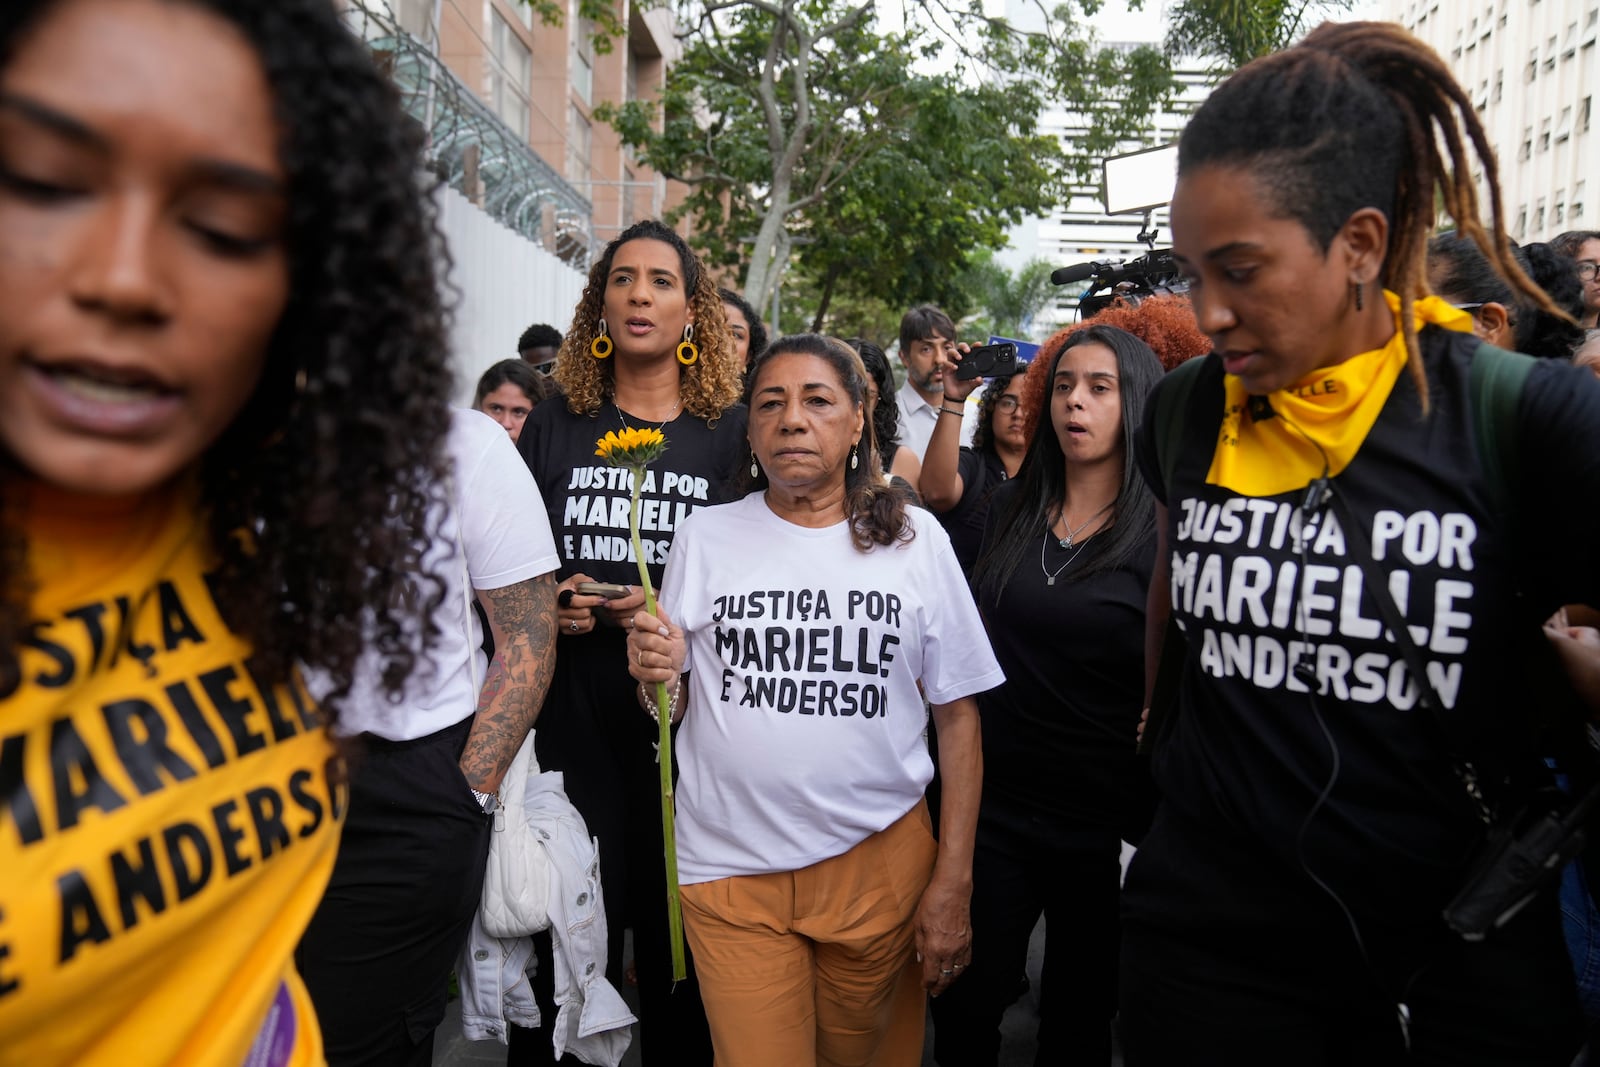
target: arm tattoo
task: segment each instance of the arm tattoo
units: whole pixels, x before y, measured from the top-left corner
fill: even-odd
[[[554,577],[548,574],[496,590],[479,593],[494,632],[496,650],[478,700],[477,713],[460,763],[464,774],[473,787],[485,791],[495,790],[530,730],[544,700],[554,668],[557,613]]]

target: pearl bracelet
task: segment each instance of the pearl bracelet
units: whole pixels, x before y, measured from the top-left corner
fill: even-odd
[[[638,692],[639,698],[642,705],[659,725],[660,711],[653,688],[647,688],[645,682],[640,682]],[[675,718],[678,710],[681,693],[681,683],[674,686],[669,696],[668,714],[670,723]]]

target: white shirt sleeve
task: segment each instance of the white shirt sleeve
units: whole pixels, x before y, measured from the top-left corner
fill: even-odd
[[[472,586],[479,590],[499,589],[559,569],[560,562],[541,493],[528,468],[503,428],[481,412],[457,410],[453,414],[463,439],[457,454],[457,491],[461,509],[461,529]]]

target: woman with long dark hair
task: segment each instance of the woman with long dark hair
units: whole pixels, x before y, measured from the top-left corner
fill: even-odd
[[[1147,344],[1115,327],[1091,325],[1054,336],[1036,356],[1051,385],[1019,474],[993,492],[972,584],[1007,683],[979,696],[986,771],[975,854],[972,923],[977,950],[968,978],[933,1003],[937,1059],[949,1066],[995,1064],[1000,1044],[999,1023],[1026,963],[1030,935],[1041,914],[1047,918],[1047,942],[1036,1063],[1111,1063],[1111,1019],[1115,1012],[1120,841],[1135,838],[1149,807],[1148,776],[1130,741],[1143,705],[1144,614],[1155,549],[1153,498],[1131,459],[1134,434],[1163,367]]]
[[[858,353],[868,374],[868,405],[883,474],[900,478],[914,490],[920,477],[920,464],[914,451],[900,442],[899,410],[893,399],[896,387],[886,353],[875,343],[860,338],[852,338],[845,342]]]
[[[0,387],[0,760],[7,828],[0,838],[0,1053],[7,1061],[69,1064],[322,1062],[320,1031],[290,957],[329,877],[348,789],[328,731],[365,655],[374,657],[393,696],[433,642],[410,605],[441,587],[419,562],[414,536],[443,496],[449,381],[445,324],[434,272],[441,244],[421,189],[420,130],[402,114],[392,87],[324,0],[261,3],[214,0],[23,0],[0,7]],[[297,667],[316,668],[332,691],[319,708],[307,697]]]
[[[1590,529],[1600,516],[1600,385],[1562,361],[1491,353],[1471,331],[1471,317],[1428,293],[1427,245],[1441,204],[1522,302],[1561,314],[1516,262],[1505,237],[1495,162],[1473,103],[1437,55],[1394,23],[1324,24],[1293,48],[1243,66],[1199,107],[1180,139],[1171,220],[1173,251],[1213,354],[1178,367],[1151,397],[1137,453],[1159,501],[1160,563],[1147,608],[1154,665],[1169,615],[1184,639],[1167,657],[1173,686],[1146,730],[1160,802],[1124,885],[1121,1018],[1128,1064],[1570,1064],[1582,1024],[1551,885],[1478,939],[1466,913],[1444,920],[1488,834],[1512,823],[1532,792],[1548,783],[1540,731],[1541,622],[1562,603],[1600,595],[1596,558],[1581,539],[1554,546],[1547,531]],[[1489,190],[1480,219],[1477,172]]]
[[[658,221],[648,219],[625,230],[597,257],[552,374],[566,394],[544,401],[527,420],[517,445],[540,487],[562,555],[560,641],[555,678],[537,724],[536,751],[541,768],[564,771],[567,792],[600,843],[614,982],[621,983],[623,927],[632,924],[641,1006],[641,1043],[648,1055],[687,1065],[710,1062],[709,1039],[693,980],[673,987],[665,906],[666,894],[654,728],[639,715],[621,658],[626,626],[645,601],[630,543],[628,476],[595,456],[595,442],[608,432],[647,427],[663,430],[669,447],[651,468],[642,491],[641,530],[647,565],[658,588],[678,524],[695,509],[727,499],[729,482],[740,466],[745,410],[738,403],[741,381],[718,289],[681,236]],[[551,1051],[547,1034],[516,1030],[512,1042],[513,1063],[538,1062]],[[584,591],[590,581],[625,587],[623,592]]]

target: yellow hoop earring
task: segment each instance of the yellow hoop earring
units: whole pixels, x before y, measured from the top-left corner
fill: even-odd
[[[676,355],[678,362],[684,366],[690,366],[696,363],[699,355],[697,347],[692,343],[693,331],[693,324],[686,324],[684,331],[684,338],[677,348]]]
[[[613,351],[613,343],[607,334],[607,327],[604,319],[599,319],[599,334],[591,341],[590,350],[593,359],[602,360],[610,356]]]

